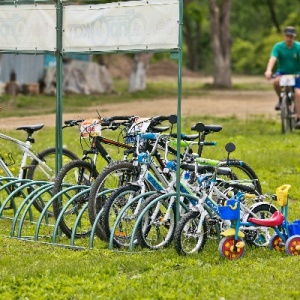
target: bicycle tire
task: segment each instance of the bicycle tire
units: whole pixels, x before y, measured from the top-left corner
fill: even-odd
[[[53,171],[51,178],[47,178],[43,172],[39,172],[39,167],[38,169],[39,162],[35,159],[30,163],[30,167],[27,174],[27,179],[38,181],[53,181],[55,177],[56,148],[52,147],[44,150],[38,153],[37,157],[46,163]],[[64,165],[71,161],[79,159],[77,155],[67,149],[63,148],[62,151],[62,158]],[[38,199],[33,202],[34,207],[41,213],[45,205],[45,199],[39,201]],[[49,216],[53,216],[53,212],[49,211]],[[33,191],[29,187],[28,192]]]
[[[231,162],[241,161],[233,158],[231,159],[229,159],[229,166],[233,173],[233,178],[231,179],[243,180],[243,179],[247,180],[251,180],[252,184],[253,184],[256,191],[260,194],[262,194],[262,189],[260,181],[257,175],[253,169],[246,163],[243,161],[242,160],[242,164],[232,166],[230,163]]]
[[[122,186],[126,183],[135,180],[135,168],[131,162],[125,161],[117,161],[111,163],[103,169],[101,173],[97,177],[90,191],[90,194],[88,202],[88,213],[91,224],[94,224],[98,214],[105,204],[106,201],[110,194],[99,196],[97,195],[106,190],[115,189]],[[98,237],[102,240],[107,240],[105,233],[103,231],[99,221],[96,227],[95,232]]]
[[[280,113],[281,119],[281,125],[282,133],[285,134],[289,132],[289,131],[293,131],[293,127],[294,125],[292,123],[291,113],[287,102],[287,97],[286,95],[282,98],[281,105],[281,109]]]
[[[262,227],[263,229],[262,231],[259,226],[257,229],[253,234],[253,231],[242,230],[246,233],[246,236],[253,235],[254,233],[255,239],[246,239],[246,240],[248,244],[253,245],[257,247],[264,247],[268,245],[269,245],[271,237],[276,232],[270,227]],[[257,205],[250,210],[259,217],[263,219],[267,219],[269,218],[278,210],[274,205],[266,203],[258,203]],[[250,217],[252,217],[250,214],[247,218],[247,222]]]
[[[140,194],[141,188],[140,186],[130,184],[125,186],[121,187],[113,192],[106,202],[103,208],[103,213],[100,219],[101,227],[105,235],[106,241],[109,241],[110,236],[112,227],[114,224],[118,215],[123,207],[132,199],[136,196]],[[117,246],[124,246],[128,245],[131,237],[132,229],[131,222],[127,223],[127,222],[119,224],[119,228],[115,231],[114,236],[114,244]],[[129,230],[127,229],[129,225]]]
[[[291,98],[289,98],[288,101],[288,110],[289,126],[290,132],[293,132],[295,129],[296,117],[296,109],[294,100]]]
[[[197,233],[198,226],[200,217],[201,216],[200,212],[196,211],[191,211],[183,215],[183,216],[178,223],[175,230],[174,237],[174,245],[176,252],[180,255],[185,255],[189,254],[198,253],[202,250],[207,240],[207,225],[205,221],[203,222],[202,227],[201,234]]]
[[[55,195],[65,188],[82,185],[89,186],[93,185],[94,178],[98,175],[97,170],[95,170],[89,162],[80,160],[74,160],[63,167],[58,174],[55,180],[53,190],[53,195]],[[85,193],[73,202],[71,208],[66,210],[59,224],[60,229],[67,237],[71,237],[73,226],[79,212],[83,205],[88,202],[89,192],[88,188],[86,193]],[[57,219],[63,208],[70,199],[75,196],[81,191],[79,187],[64,193],[59,197],[53,201],[53,210],[55,218]],[[75,238],[85,237],[89,235],[91,230],[91,226],[86,211],[82,216],[80,225],[76,230]]]
[[[157,193],[147,198],[143,203],[140,208],[139,213],[142,213],[151,202],[153,205],[149,207],[142,217],[141,221],[138,225],[136,234],[137,242],[141,247],[156,250],[160,248],[167,247],[172,241],[174,236],[175,226],[175,217],[174,204],[170,211],[169,219],[163,223],[161,221],[168,210],[168,202],[165,198],[155,203],[155,206],[153,210],[154,202],[157,197],[162,195],[161,193]],[[153,217],[153,213],[158,213]]]

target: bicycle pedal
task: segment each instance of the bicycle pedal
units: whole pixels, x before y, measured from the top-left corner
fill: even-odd
[[[217,222],[217,220],[215,219],[208,219],[208,225],[210,225],[211,226],[216,224]]]

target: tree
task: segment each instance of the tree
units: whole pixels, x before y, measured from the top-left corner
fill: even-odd
[[[210,23],[211,39],[211,44],[212,50],[214,57],[214,86],[222,88],[230,88],[232,84],[231,83],[231,67],[230,58],[231,60],[230,51],[231,45],[230,24],[231,0],[219,0],[220,4],[218,4],[217,0],[209,0]]]
[[[153,53],[141,53],[141,52],[135,54],[132,64],[130,78],[129,77],[129,82],[128,91],[130,92],[134,92],[138,91],[143,90],[146,88],[146,74],[150,60],[153,55]]]
[[[183,23],[183,34],[186,46],[187,46],[187,66],[190,70],[194,71],[198,71],[200,63],[200,59],[201,35],[201,28],[203,16],[203,11],[199,0],[184,0]]]

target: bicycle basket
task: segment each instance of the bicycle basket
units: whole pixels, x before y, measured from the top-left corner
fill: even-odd
[[[84,138],[99,136],[101,135],[101,121],[98,119],[87,119],[81,123],[80,129],[81,137]]]
[[[300,220],[297,220],[295,221],[291,224],[288,226],[289,235],[291,236],[294,235],[300,235]]]
[[[240,212],[238,208],[237,201],[231,199],[226,201],[226,205],[222,206],[218,206],[219,213],[221,218],[224,220],[235,220],[239,218],[240,214]]]

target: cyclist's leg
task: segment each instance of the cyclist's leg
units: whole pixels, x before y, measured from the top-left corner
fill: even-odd
[[[274,72],[273,78],[274,76],[273,82],[273,86],[275,91],[277,95],[279,100],[278,101],[278,102],[275,107],[275,110],[280,110],[281,108],[281,100],[280,98],[281,88],[279,84],[280,79],[281,75],[285,75],[283,73],[277,72],[275,74]]]

